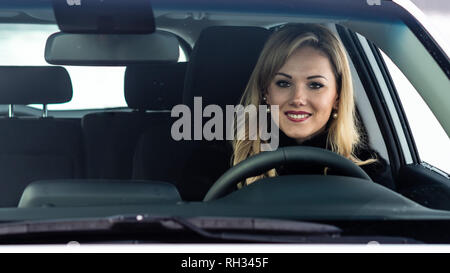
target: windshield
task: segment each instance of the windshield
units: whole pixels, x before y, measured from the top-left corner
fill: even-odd
[[[440,239],[423,235],[423,229],[405,232],[401,229],[411,221],[422,221],[445,230],[440,224],[450,219],[449,155],[449,60],[444,45],[437,43],[422,24],[401,5],[391,1],[353,1],[346,10],[332,1],[279,3],[268,1],[219,1],[207,4],[203,1],[152,1],[151,7],[145,0],[120,10],[120,5],[91,1],[98,9],[74,0],[60,5],[49,1],[19,7],[11,3],[0,7],[0,42],[0,167],[0,222],[0,242],[13,242],[20,233],[60,233],[68,230],[83,237],[94,225],[97,232],[119,231],[127,234],[141,225],[139,239],[153,241],[155,232],[175,234],[180,230],[196,233],[186,241],[211,241],[302,242],[297,236],[310,236],[311,225],[315,235],[330,239],[339,237],[338,243],[349,242],[345,236],[390,235],[386,242],[436,242]],[[370,226],[375,223],[385,226],[365,230],[352,227],[354,223]],[[306,222],[293,231],[284,229],[289,222]],[[240,223],[253,228],[238,229],[229,227]],[[220,237],[216,230],[232,232]],[[323,239],[308,239],[307,242],[320,243]],[[272,231],[282,237],[267,237]],[[133,236],[124,235],[125,240],[133,240]],[[359,237],[355,243],[368,241]]]

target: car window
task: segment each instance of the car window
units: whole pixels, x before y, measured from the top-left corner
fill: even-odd
[[[68,72],[72,81],[73,91],[72,101],[61,104],[48,105],[48,110],[73,110],[127,107],[123,91],[125,67],[98,67],[76,66],[64,66]],[[60,31],[56,25],[7,24],[0,24],[0,65],[11,65],[18,66],[23,65],[32,66],[49,65],[44,58],[44,53],[46,41],[51,34]],[[186,57],[183,50],[180,47],[180,62],[186,61]],[[42,105],[30,105],[31,107],[42,109]]]
[[[121,107],[125,107],[126,104],[123,93],[123,85],[124,67],[85,67],[65,66],[71,78],[73,87],[73,97],[71,101],[67,103],[56,105],[49,105],[48,110],[68,110],[98,108]],[[49,35],[59,31],[56,25],[40,25],[18,24],[2,24],[0,27],[0,37],[2,37],[0,45],[0,65],[48,65],[44,58],[44,52],[46,41]],[[32,105],[33,107],[42,108],[42,105]]]
[[[410,82],[386,54],[381,52],[395,86],[410,126],[421,161],[425,162],[450,174],[450,140],[442,127],[430,109]]]

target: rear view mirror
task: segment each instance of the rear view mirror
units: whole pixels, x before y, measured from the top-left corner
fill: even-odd
[[[159,61],[164,62],[177,62],[179,55],[179,41],[175,35],[165,32],[159,31],[151,34],[88,34],[56,33],[52,34],[47,40],[45,51],[45,59],[49,64],[62,65],[84,65],[101,66],[105,65],[116,66],[125,66],[131,64],[136,64]]]

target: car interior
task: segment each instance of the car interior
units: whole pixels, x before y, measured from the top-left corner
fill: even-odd
[[[223,107],[237,104],[243,92],[265,42],[271,33],[287,22],[316,22],[325,26],[338,36],[346,47],[352,72],[357,111],[367,143],[388,162],[392,179],[372,190],[366,185],[354,190],[369,198],[391,192],[399,203],[418,208],[408,198],[431,208],[450,209],[450,188],[446,179],[416,168],[403,162],[402,146],[412,147],[406,138],[403,143],[394,137],[396,128],[389,119],[384,100],[367,66],[370,62],[367,57],[355,56],[366,50],[363,43],[356,43],[356,39],[364,39],[367,46],[379,53],[374,44],[352,29],[354,21],[311,17],[242,16],[238,14],[191,12],[176,10],[167,11],[154,9],[156,29],[177,40],[177,45],[186,57],[186,61],[149,61],[127,64],[124,76],[123,94],[128,106],[123,108],[74,110],[48,110],[46,105],[61,104],[70,101],[75,91],[69,74],[63,65],[33,66],[0,66],[0,104],[4,105],[0,121],[0,207],[7,208],[62,207],[82,207],[106,205],[167,204],[195,203],[189,208],[194,211],[216,181],[230,168],[231,146],[228,140],[215,140],[175,141],[171,136],[171,126],[177,118],[171,115],[171,108],[181,103],[193,109],[194,97],[201,97],[203,106],[214,104]],[[256,205],[266,202],[276,204],[295,190],[295,184],[287,184],[276,197],[259,197],[266,191],[277,192],[276,188],[264,185],[239,191],[217,202],[225,214],[234,208],[230,205],[246,201]],[[31,9],[13,17],[0,17],[0,24],[56,24],[54,16]],[[312,180],[304,183],[311,190],[298,193],[307,207],[310,193],[314,192]],[[331,191],[340,192],[351,200],[352,192],[345,193],[334,186],[330,179],[324,178],[323,184]],[[44,105],[42,111],[28,106],[32,104]],[[321,200],[327,200],[325,194],[313,202],[319,206]],[[335,178],[345,185],[353,179]],[[258,215],[256,208],[252,208],[253,215]],[[95,65],[91,60],[85,66]],[[170,211],[176,208],[168,207],[164,211]],[[388,200],[381,197],[376,202]]]
[[[197,148],[171,140],[170,129],[174,120],[170,115],[170,109],[177,104],[193,105],[193,97],[202,97],[204,104],[233,105],[239,100],[265,41],[270,34],[270,30],[259,27],[214,26],[203,30],[194,47],[189,62],[171,63],[153,63],[126,67],[124,93],[130,112],[120,111],[97,112],[83,115],[81,119],[74,118],[40,117],[6,117],[2,119],[3,126],[8,133],[1,143],[13,143],[18,146],[7,145],[3,153],[5,160],[2,171],[10,183],[1,185],[4,195],[2,206],[16,206],[25,187],[33,181],[45,179],[128,179],[169,181],[177,186],[185,200],[200,200],[212,184],[226,169],[227,158],[231,157],[226,141],[199,144]],[[71,99],[72,89],[69,74],[60,66],[42,67],[2,67],[2,76],[15,80],[16,85],[2,88],[9,91],[2,100],[3,104],[14,105],[63,103]],[[376,148],[387,158],[386,148],[380,137],[372,137],[381,141],[375,142]],[[368,103],[357,77],[354,82],[361,88],[356,90],[361,103]],[[45,93],[29,92],[43,82],[54,86],[45,86]],[[374,114],[364,110],[364,123],[374,123]],[[33,80],[27,81],[25,87],[23,80],[25,69]],[[374,130],[370,136],[380,135],[380,130]],[[16,173],[22,173],[25,177],[19,177]],[[32,99],[26,96],[40,96]],[[19,141],[18,136],[26,138]],[[188,161],[190,167],[184,167]],[[182,171],[195,173],[188,174]]]

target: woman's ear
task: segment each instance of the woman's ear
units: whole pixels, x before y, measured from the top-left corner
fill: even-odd
[[[333,105],[333,109],[337,111],[338,110],[339,102],[339,94],[338,96],[337,94],[336,99]]]
[[[267,91],[263,91],[262,95],[263,97],[263,102],[267,104],[269,104],[268,99],[268,92]]]

